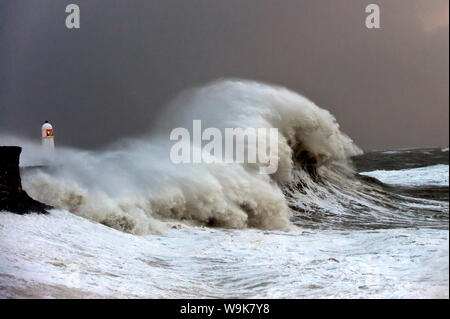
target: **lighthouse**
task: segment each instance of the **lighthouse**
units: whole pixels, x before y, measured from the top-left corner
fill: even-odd
[[[54,143],[54,133],[52,125],[47,121],[44,121],[46,122],[42,125],[41,134],[42,132],[41,139],[42,146],[45,150],[49,151],[53,151],[55,146]]]

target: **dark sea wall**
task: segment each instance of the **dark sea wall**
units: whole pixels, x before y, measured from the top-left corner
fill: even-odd
[[[41,203],[33,199],[22,189],[19,165],[20,154],[22,149],[16,146],[0,146],[0,211],[7,211],[19,214],[34,213],[48,213],[47,210],[51,209],[51,206]]]

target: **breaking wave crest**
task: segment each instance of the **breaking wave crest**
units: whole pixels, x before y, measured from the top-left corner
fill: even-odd
[[[410,224],[411,205],[396,206],[383,199],[405,201],[397,195],[392,195],[372,180],[357,177],[351,167],[350,158],[362,152],[342,131],[333,116],[304,97],[284,88],[243,80],[222,80],[180,94],[169,106],[149,135],[111,145],[107,150],[91,152],[59,148],[50,167],[26,170],[23,174],[23,185],[27,192],[38,200],[120,230],[136,234],[158,233],[180,221],[188,224],[232,228],[286,229],[294,224],[311,227],[360,227],[369,225]],[[178,126],[189,127],[194,119],[201,119],[205,127],[278,128],[278,171],[272,175],[261,175],[250,164],[173,164],[169,158],[170,142],[168,131]],[[32,154],[40,154],[38,145],[26,144],[28,149],[35,148]],[[424,202],[416,202],[417,207],[423,207]],[[27,152],[24,148],[25,162]],[[393,210],[403,212],[399,215]]]

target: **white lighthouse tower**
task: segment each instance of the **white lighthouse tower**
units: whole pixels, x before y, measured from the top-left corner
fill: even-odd
[[[41,142],[44,149],[48,151],[53,151],[55,147],[54,142],[54,133],[52,125],[47,121],[45,121],[45,122],[42,126],[42,130],[41,128],[42,133]]]

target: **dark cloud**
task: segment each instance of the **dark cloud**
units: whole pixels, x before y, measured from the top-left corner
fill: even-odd
[[[242,77],[286,86],[305,95],[334,114],[345,131],[363,148],[376,148],[436,145],[448,145],[449,115],[449,46],[448,1],[389,0],[377,1],[381,8],[381,30],[369,30],[364,27],[366,1],[346,0],[297,1],[243,0],[88,1],[76,0],[81,9],[81,30],[65,29],[65,6],[72,2],[48,0],[2,1],[0,10],[0,130],[30,137],[38,135],[41,122],[47,118],[55,124],[59,143],[83,147],[97,147],[125,136],[132,136],[146,132],[157,119],[159,110],[180,90],[222,77]]]

